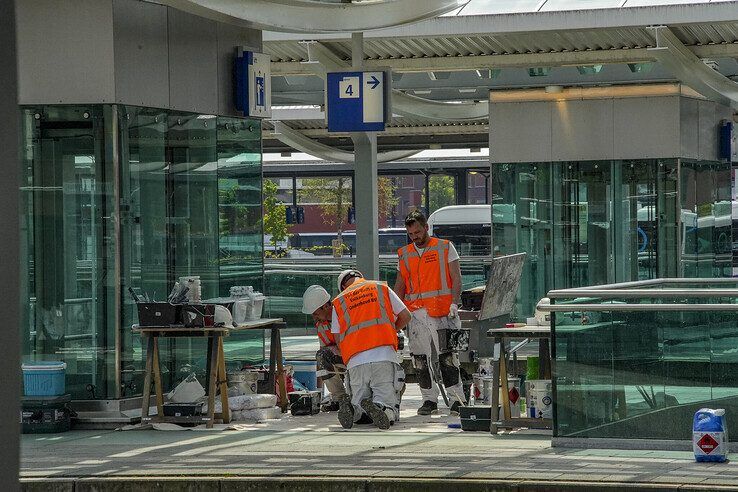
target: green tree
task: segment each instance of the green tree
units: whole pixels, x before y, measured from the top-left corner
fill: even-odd
[[[383,177],[378,177],[378,217],[389,217],[391,214],[393,209],[399,202],[399,198],[396,194],[397,188],[395,184],[391,178]]]
[[[452,176],[444,175],[432,175],[429,180],[429,190],[430,196],[429,209],[429,213],[433,213],[436,210],[445,206],[454,205],[456,204],[455,199],[454,179]],[[425,202],[425,196],[423,201]]]
[[[286,205],[277,199],[278,187],[276,183],[268,178],[263,181],[263,188],[264,234],[271,235],[271,243],[275,250],[278,242],[285,241],[288,237],[291,224],[287,224],[286,219]]]

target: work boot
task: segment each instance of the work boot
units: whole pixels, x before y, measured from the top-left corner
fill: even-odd
[[[437,402],[433,402],[427,399],[419,409],[418,408],[417,415],[430,415],[438,411]]]
[[[362,400],[360,404],[365,413],[371,418],[375,426],[382,430],[390,429],[390,420],[383,407],[373,402],[370,398],[367,398]]]
[[[339,402],[338,414],[338,418],[339,422],[344,429],[349,429],[353,427],[354,421],[354,408],[351,402],[350,396],[346,394],[341,395]]]
[[[337,401],[328,401],[330,402],[323,403],[321,406],[321,411],[324,412],[329,412],[338,411],[340,406],[339,402]]]
[[[458,415],[459,413],[459,409],[461,406],[461,402],[459,401],[454,401],[451,406],[450,409],[450,415]]]

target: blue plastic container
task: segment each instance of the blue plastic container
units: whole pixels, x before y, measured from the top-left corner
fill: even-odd
[[[296,379],[308,390],[317,390],[317,373],[316,361],[300,361],[294,360],[292,361],[286,361],[285,364],[293,367],[294,377]]]
[[[693,424],[693,448],[696,461],[701,462],[723,462],[727,460],[728,450],[728,432],[726,422],[724,409],[717,409],[701,408],[695,414]]]
[[[65,377],[66,363],[57,361],[42,361],[31,363],[23,364],[22,367],[24,386],[24,396],[59,396],[65,394]]]

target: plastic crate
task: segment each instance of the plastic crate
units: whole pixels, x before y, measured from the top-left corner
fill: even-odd
[[[47,397],[63,395],[65,392],[65,377],[66,363],[57,361],[40,361],[42,362],[26,363],[22,365],[22,369],[24,385],[24,396],[36,396]]]

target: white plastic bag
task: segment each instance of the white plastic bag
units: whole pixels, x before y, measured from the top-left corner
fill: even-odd
[[[205,391],[203,387],[196,378],[194,373],[190,373],[188,377],[176,386],[169,394],[170,401],[177,403],[187,403],[196,402],[205,395]]]

